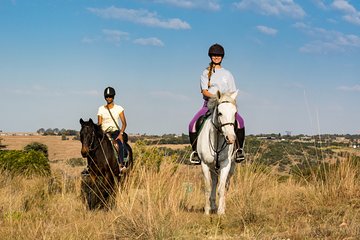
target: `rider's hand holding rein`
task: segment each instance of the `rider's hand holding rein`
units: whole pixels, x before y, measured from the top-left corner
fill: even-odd
[[[120,132],[116,139],[115,140],[119,139],[122,142],[124,142],[123,137],[124,132],[127,124],[126,121],[125,114],[124,116],[124,111],[122,111],[119,115],[120,119],[122,123],[122,128],[121,126]]]

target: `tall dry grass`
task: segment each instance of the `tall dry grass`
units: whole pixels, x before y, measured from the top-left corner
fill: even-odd
[[[10,178],[4,171],[0,176],[0,239],[293,239],[360,239],[360,205],[359,166],[349,158],[330,168],[326,168],[321,176],[315,173],[309,178],[293,177],[281,178],[269,168],[253,163],[238,164],[235,174],[232,178],[226,201],[226,215],[221,217],[215,215],[205,216],[203,212],[204,200],[202,175],[200,166],[179,165],[170,159],[162,159],[161,164],[156,159],[156,167],[151,167],[147,154],[137,155],[137,163],[129,177],[119,190],[116,199],[116,207],[109,211],[88,211],[80,197],[80,178],[71,178],[60,172],[56,175],[58,187],[53,187],[54,181],[44,177],[23,178],[19,176]],[[153,158],[162,158],[154,154]]]

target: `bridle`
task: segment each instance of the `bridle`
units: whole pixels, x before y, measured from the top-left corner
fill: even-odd
[[[212,145],[210,134],[210,131],[209,134],[209,141],[211,149],[216,153],[216,163],[215,168],[216,170],[220,168],[219,159],[219,154],[229,145],[224,137],[224,140],[219,149],[219,136],[221,135],[225,136],[222,130],[222,127],[229,125],[235,127],[235,126],[234,122],[221,123],[219,119],[218,110],[219,105],[223,104],[224,103],[232,103],[229,101],[224,101],[217,104],[213,112],[214,116],[211,121],[212,124],[217,131],[216,138],[216,149],[213,143]],[[214,120],[214,117],[217,117],[217,122],[221,124],[216,124]]]
[[[95,136],[95,129],[90,126],[85,126],[82,128],[86,128],[90,129],[91,133],[91,141],[89,145],[88,144],[89,149],[89,153],[88,154],[93,151],[97,149],[99,146],[100,145],[100,147],[102,142],[103,142],[105,135],[104,133],[101,140]],[[95,139],[97,139],[100,144],[99,145],[96,145],[95,143]],[[96,146],[93,146],[94,145]]]
[[[234,122],[221,123],[218,118],[217,121],[218,120],[217,122],[220,122],[220,125],[216,124],[214,121],[214,119],[211,120],[213,121],[211,121],[213,125],[217,131],[219,133],[223,135],[222,127],[229,125],[235,126]],[[218,112],[218,109],[219,105],[220,105],[224,103],[232,103],[229,101],[224,101],[222,102],[221,102],[216,106],[214,114],[219,118],[219,115],[215,113],[219,113]]]

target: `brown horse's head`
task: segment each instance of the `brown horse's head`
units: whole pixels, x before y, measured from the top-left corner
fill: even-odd
[[[94,143],[95,139],[95,135],[97,128],[97,124],[96,126],[91,118],[87,122],[85,121],[81,118],[80,121],[81,126],[80,135],[80,140],[82,144],[81,151],[81,153],[83,157],[87,157],[91,148]]]

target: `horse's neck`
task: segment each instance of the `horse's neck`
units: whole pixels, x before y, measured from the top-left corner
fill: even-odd
[[[206,155],[209,158],[205,161],[214,161],[213,157],[217,154],[222,153],[223,155],[224,150],[227,151],[232,151],[232,145],[227,145],[226,142],[225,138],[222,133],[221,135],[218,130],[215,126],[215,124],[218,124],[216,120],[216,116],[212,115],[216,113],[212,113],[206,120],[202,129],[198,137],[198,147],[197,151],[202,153]]]
[[[111,142],[108,138],[105,133],[101,133],[103,134],[95,134],[94,145],[94,153],[99,152],[97,151],[102,152],[109,146],[111,147]]]
[[[204,124],[203,130],[204,134],[206,131],[207,137],[208,139],[213,142],[218,140],[222,140],[224,138],[222,134],[219,134],[218,129],[217,131],[216,125],[218,124],[216,116],[216,110],[214,110],[211,114],[206,120]]]

